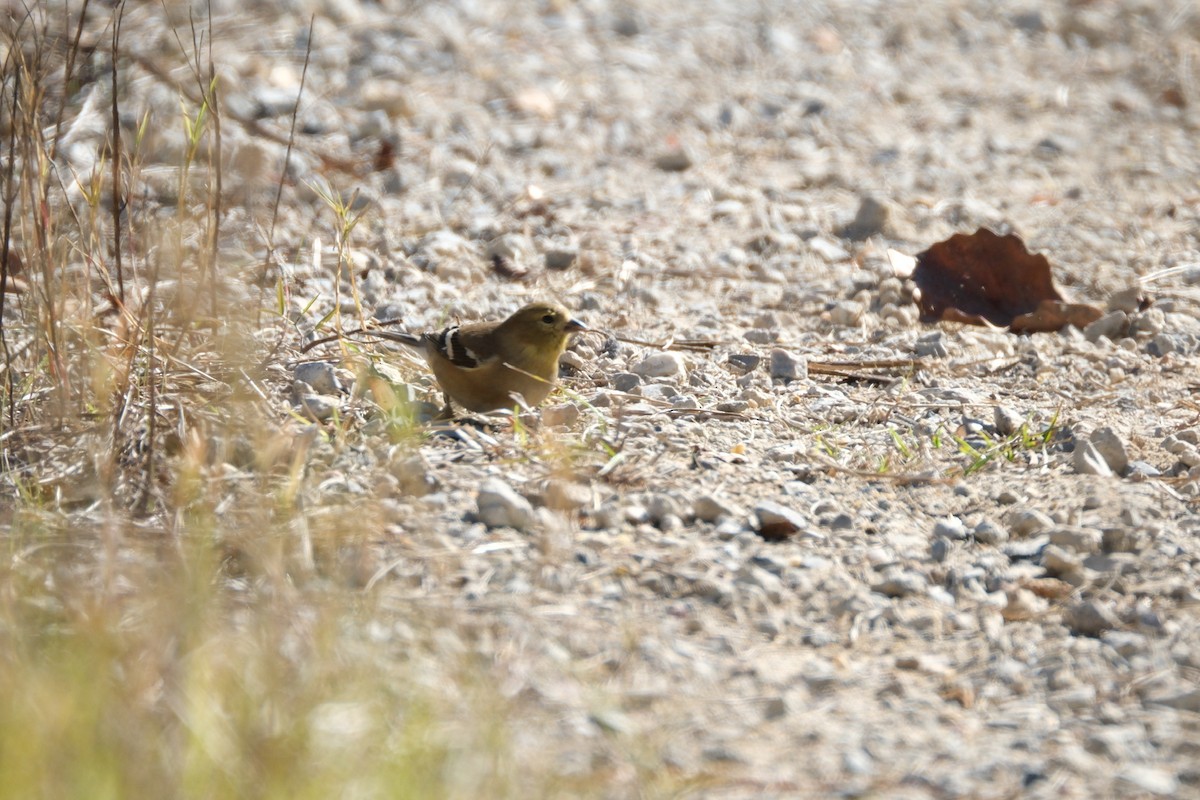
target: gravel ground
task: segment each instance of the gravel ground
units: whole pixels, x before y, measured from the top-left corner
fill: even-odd
[[[706,797],[1200,797],[1200,403],[1200,189],[1197,185],[1200,15],[1191,3],[787,2],[381,3],[329,0],[217,13],[213,55],[226,92],[224,263],[233,293],[250,304],[297,91],[305,83],[274,242],[295,320],[310,327],[333,307],[336,218],[322,192],[362,215],[347,250],[366,312],[417,329],[506,314],[530,298],[555,297],[608,336],[580,337],[564,360],[565,393],[516,423],[469,424],[393,444],[367,402],[360,356],[335,365],[351,395],[317,385],[331,374],[311,366],[298,394],[354,423],[339,443],[312,442],[303,494],[314,528],[335,529],[358,507],[370,541],[314,557],[318,566],[379,598],[369,636],[407,653],[413,614],[437,624],[440,649],[475,656],[527,722],[511,732],[517,762],[551,763],[564,780],[604,773],[611,797],[637,795],[665,773]],[[1075,297],[1121,312],[1086,330],[1028,336],[919,322],[899,257],[978,226],[1012,230],[1051,260],[1057,282]],[[159,29],[163,7],[147,2],[129,8],[125,45],[146,64],[129,79],[127,108],[175,109],[186,72],[151,69],[175,39]],[[144,143],[145,175],[168,207],[179,176],[154,164],[178,164],[182,134],[165,125]],[[278,366],[277,424],[300,437],[290,363]],[[436,399],[421,364],[377,346],[418,397]],[[436,652],[408,656],[436,682],[444,665]]]

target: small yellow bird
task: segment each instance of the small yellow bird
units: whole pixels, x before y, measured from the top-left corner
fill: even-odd
[[[556,303],[534,302],[523,307],[503,321],[484,322],[450,326],[440,331],[418,334],[387,331],[372,331],[372,335],[403,343],[422,352],[444,393],[448,411],[451,401],[468,410],[479,413],[514,407],[517,394],[530,406],[540,404],[554,387],[558,372],[558,361],[565,349],[570,335],[588,329],[585,324],[573,318],[566,309]]]

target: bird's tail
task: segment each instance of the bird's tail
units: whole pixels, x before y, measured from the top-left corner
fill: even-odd
[[[419,349],[423,348],[423,337],[420,335],[406,332],[382,330],[372,330],[368,332],[372,337],[398,342]]]

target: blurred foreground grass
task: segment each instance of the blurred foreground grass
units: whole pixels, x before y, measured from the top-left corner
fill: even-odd
[[[338,587],[314,585],[302,590],[289,583],[230,577],[230,559],[200,531],[171,537],[164,531],[106,528],[90,531],[20,515],[4,538],[6,550],[0,577],[0,692],[8,701],[0,705],[0,797],[158,797],[470,797],[511,795],[503,729],[506,712],[482,669],[438,651],[416,620],[406,621],[408,654],[389,640],[386,618],[376,614],[368,598]]]

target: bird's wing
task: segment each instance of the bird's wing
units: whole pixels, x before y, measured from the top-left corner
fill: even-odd
[[[498,357],[489,346],[489,338],[481,332],[473,330],[473,326],[462,327],[455,325],[438,332],[424,334],[424,341],[435,349],[438,354],[456,366],[466,369],[473,369],[485,367],[496,361]]]

